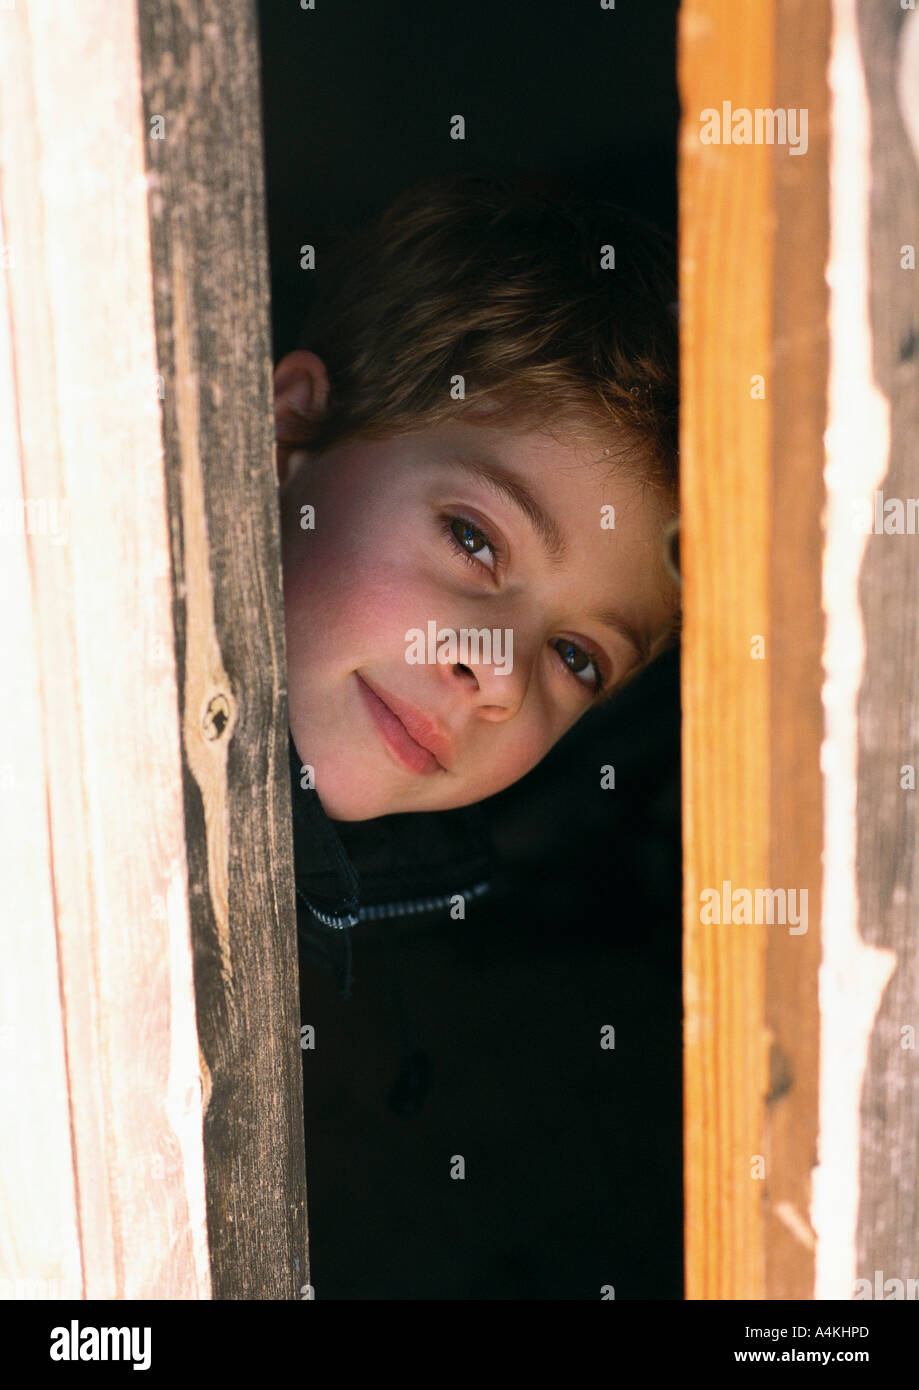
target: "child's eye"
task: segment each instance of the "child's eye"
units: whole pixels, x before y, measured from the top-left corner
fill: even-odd
[[[559,638],[550,643],[559,654],[563,662],[581,684],[593,688],[593,694],[599,694],[602,687],[603,678],[596,661],[584,649],[567,639]],[[588,679],[583,678],[583,672],[587,673]]]
[[[446,524],[444,528],[445,533],[466,561],[473,565],[481,565],[494,574],[498,567],[498,549],[485,533],[467,519],[459,516],[445,517]],[[479,558],[479,552],[484,548],[491,553],[493,563],[489,564]]]

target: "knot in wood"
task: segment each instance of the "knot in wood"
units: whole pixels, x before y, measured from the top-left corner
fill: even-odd
[[[794,1077],[790,1060],[779,1046],[774,1041],[770,1046],[769,1060],[770,1088],[765,1101],[770,1104],[780,1099],[790,1091],[794,1083]]]
[[[206,738],[210,741],[214,741],[220,738],[229,724],[231,711],[229,698],[222,691],[210,699],[203,720],[203,731]]]

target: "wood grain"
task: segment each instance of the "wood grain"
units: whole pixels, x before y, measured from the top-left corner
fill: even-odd
[[[908,1046],[909,1027],[919,1036],[919,876],[916,871],[919,830],[918,792],[901,786],[901,767],[919,765],[919,534],[869,534],[860,577],[860,596],[865,632],[865,669],[858,706],[857,837],[858,923],[861,937],[872,945],[894,951],[897,962],[872,1030],[861,1102],[860,1191],[857,1233],[857,1276],[875,1285],[876,1270],[885,1279],[919,1279],[919,1040]],[[859,38],[870,112],[869,309],[875,383],[889,403],[890,445],[887,473],[879,486],[885,498],[919,498],[916,441],[919,431],[919,273],[901,266],[903,245],[919,246],[919,14],[858,0]],[[900,99],[900,65],[909,38],[913,63],[902,74],[902,86],[911,96],[906,111]]]
[[[166,502],[159,415],[154,385],[156,361],[134,7],[92,1],[65,8],[40,0],[0,13],[0,240],[7,249],[0,284],[0,465],[5,514],[0,546],[3,569],[2,867],[6,896],[0,1066],[0,1295],[45,1298],[208,1298],[211,1291],[205,1219],[201,1094],[197,1058]],[[29,522],[19,534],[12,524],[17,509]]]
[[[0,994],[0,1297],[158,1299],[298,1299],[309,1280],[281,573],[274,446],[257,40],[251,2],[58,6],[38,0],[0,12],[0,559],[6,596],[2,624],[6,716],[0,736],[0,857],[7,894],[5,965]],[[152,115],[163,116],[164,140],[153,139]]]
[[[777,148],[773,157],[773,274],[772,295],[773,425],[770,463],[772,535],[769,579],[773,634],[769,667],[769,883],[803,888],[808,894],[808,932],[798,935],[773,930],[767,937],[765,1015],[770,1042],[770,1086],[763,1124],[767,1172],[764,1188],[765,1298],[774,1299],[813,1298],[815,1238],[809,1215],[817,1150],[819,1039],[818,973],[821,955],[823,796],[820,750],[823,735],[821,562],[828,363],[828,289],[825,276],[829,230],[829,97],[826,72],[830,49],[831,5],[808,0],[778,0],[775,13],[774,107],[808,110],[807,155],[790,157]]]
[[[204,1122],[208,1227],[215,1298],[292,1299],[309,1280],[290,792],[287,767],[286,669],[274,444],[267,249],[257,32],[251,0],[164,0],[139,9],[145,122],[150,130],[160,115],[164,138],[147,140],[159,369],[164,379],[163,423],[172,547],[176,641],[198,1022],[209,1099]]]
[[[823,268],[826,243],[825,90],[827,5],[687,0],[680,13],[678,74],[682,109],[680,160],[682,558],[684,578],[683,712],[686,1297],[694,1300],[807,1296],[814,1283],[806,1201],[814,1146],[821,824],[820,747],[820,498],[826,377]],[[729,100],[735,110],[815,105],[816,139],[805,156],[791,156],[786,145],[702,144],[700,114]],[[700,894],[727,881],[735,888],[808,889],[809,931],[795,936],[779,923],[701,922]]]

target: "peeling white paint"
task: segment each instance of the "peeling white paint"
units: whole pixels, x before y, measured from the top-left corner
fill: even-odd
[[[864,667],[864,633],[858,601],[858,578],[868,538],[853,526],[853,508],[858,498],[871,496],[886,474],[889,450],[889,405],[873,382],[868,297],[868,248],[870,117],[857,34],[855,0],[834,0],[831,63],[830,245],[827,278],[830,291],[830,359],[828,425],[825,435],[827,503],[822,580],[826,633],[823,656],[825,737],[821,750],[824,796],[822,960],[819,976],[820,1045],[818,1164],[814,1170],[811,1221],[817,1237],[815,1298],[850,1300],[854,1294],[859,1183],[859,1105],[871,1029],[896,959],[892,952],[866,945],[859,935],[856,861],[857,698]]]

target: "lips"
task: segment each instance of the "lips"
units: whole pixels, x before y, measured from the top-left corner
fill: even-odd
[[[404,767],[419,773],[431,773],[449,769],[454,756],[452,743],[448,737],[429,716],[395,696],[371,686],[365,679],[355,673],[363,701],[385,743]]]

